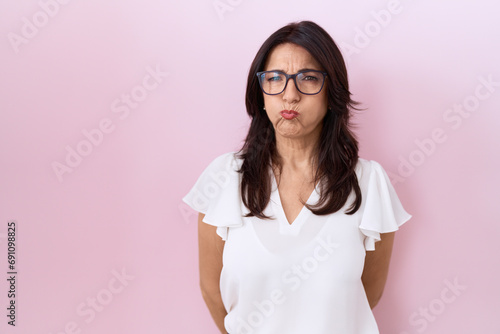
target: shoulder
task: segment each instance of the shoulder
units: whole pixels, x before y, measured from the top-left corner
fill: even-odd
[[[363,158],[358,158],[358,162],[355,169],[356,174],[358,178],[358,180],[362,180],[365,179],[374,173],[378,173],[382,172],[385,173],[385,171],[381,165],[381,164],[376,161],[372,160],[368,160]]]
[[[376,161],[359,158],[355,171],[358,179],[358,183],[363,194],[367,192],[370,189],[384,189],[388,190],[393,187],[392,184],[391,179],[386,171],[381,164]]]
[[[206,167],[188,194],[184,196],[183,201],[195,210],[205,214],[202,222],[221,228],[216,231],[225,241],[227,234],[227,227],[234,226],[241,226],[243,222],[240,206],[239,187],[239,174],[237,173],[238,159],[236,159],[235,152],[226,152],[215,157]]]
[[[236,156],[236,152],[231,152],[222,153],[218,155],[209,162],[204,169],[198,179],[195,185],[200,188],[207,189],[207,191],[213,191],[216,187],[218,191],[226,189],[229,183],[237,184],[239,181],[239,175],[238,171],[240,163]]]
[[[233,151],[223,153],[215,157],[209,164],[209,166],[211,166],[219,168],[223,168],[234,167],[237,165],[241,164],[242,159],[238,158],[237,156],[237,152]]]
[[[204,173],[222,172],[233,173],[241,166],[241,159],[238,159],[236,155],[237,152],[231,151],[232,152],[227,152],[220,154],[216,156],[205,166]]]

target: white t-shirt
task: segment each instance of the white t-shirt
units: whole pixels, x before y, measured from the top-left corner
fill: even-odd
[[[344,207],[335,213],[324,216],[316,216],[304,206],[292,224],[288,224],[280,199],[274,174],[270,172],[273,184],[270,202],[264,211],[266,215],[278,218],[273,220],[263,220],[253,217],[242,217],[249,211],[242,202],[240,192],[241,175],[235,171],[241,166],[242,160],[235,157],[235,151],[219,155],[207,166],[183,201],[195,210],[205,214],[204,222],[217,227],[217,234],[225,241],[220,286],[222,300],[228,313],[224,321],[227,332],[231,334],[378,334],[379,330],[368,302],[361,279],[366,251],[375,250],[375,242],[380,240],[380,233],[394,232],[412,217],[404,209],[386,173],[377,162],[359,159],[356,171],[362,194],[361,208],[352,216],[344,213],[352,202],[353,193]],[[320,197],[318,184],[306,203],[315,204]]]

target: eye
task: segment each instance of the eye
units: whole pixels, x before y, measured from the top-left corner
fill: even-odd
[[[281,81],[282,80],[282,76],[278,73],[274,72],[276,73],[268,73],[266,76],[266,81],[271,82]]]
[[[300,80],[305,81],[319,81],[320,79],[320,75],[319,73],[311,72],[305,72],[307,73],[302,73],[301,76]]]

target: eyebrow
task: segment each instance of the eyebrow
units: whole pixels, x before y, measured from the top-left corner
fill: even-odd
[[[298,69],[297,73],[305,71],[322,71],[320,70],[309,68],[303,68],[299,70]],[[282,69],[271,69],[267,71],[277,71],[281,72],[286,73],[286,71]]]

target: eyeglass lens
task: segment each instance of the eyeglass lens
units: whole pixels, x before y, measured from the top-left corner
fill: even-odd
[[[313,71],[299,72],[296,77],[296,87],[301,93],[308,94],[317,94],[321,89],[323,85],[324,77],[322,73]],[[265,93],[270,94],[277,94],[281,93],[284,89],[287,83],[287,79],[285,74],[280,72],[265,72],[260,76],[260,80],[261,86]]]

